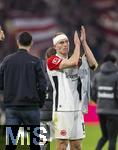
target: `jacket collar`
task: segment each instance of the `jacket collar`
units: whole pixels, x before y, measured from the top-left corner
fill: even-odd
[[[19,52],[29,52],[25,49],[18,49]]]

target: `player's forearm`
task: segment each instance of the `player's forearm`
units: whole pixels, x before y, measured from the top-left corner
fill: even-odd
[[[77,64],[78,66],[78,62],[80,57],[80,46],[81,45],[77,44],[76,43],[74,51],[72,55],[69,59],[69,60],[72,64],[76,66]]]
[[[90,67],[94,67],[94,70],[97,68],[98,64],[92,52],[87,43],[88,42],[83,42],[85,43],[82,43],[83,48],[88,61]]]

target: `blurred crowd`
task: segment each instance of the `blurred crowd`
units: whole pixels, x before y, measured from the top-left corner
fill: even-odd
[[[93,51],[99,63],[107,52],[108,53],[112,51],[117,55],[118,43],[118,15],[117,0],[72,0],[74,1],[68,0],[32,0],[28,1],[20,0],[0,0],[0,22],[1,26],[5,29],[6,33],[6,41],[4,44],[0,44],[1,49],[0,52],[0,60],[6,55],[15,51],[15,42],[14,38],[19,32],[26,29],[30,31],[34,34],[34,38],[36,41],[34,48],[39,50],[43,58],[46,49],[52,44],[51,39],[56,31],[64,31],[72,40],[73,33],[75,29],[79,30],[81,25],[84,25],[86,28],[90,46],[93,50]]]

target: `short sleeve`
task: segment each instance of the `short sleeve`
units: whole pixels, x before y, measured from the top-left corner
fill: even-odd
[[[59,66],[62,60],[62,58],[60,58],[57,56],[54,55],[50,57],[47,61],[47,65],[50,71],[51,70],[59,70]]]

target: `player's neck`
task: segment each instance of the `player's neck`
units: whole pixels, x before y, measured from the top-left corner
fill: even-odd
[[[61,57],[63,58],[67,58],[68,56],[69,55],[64,55],[58,52],[56,54]]]

